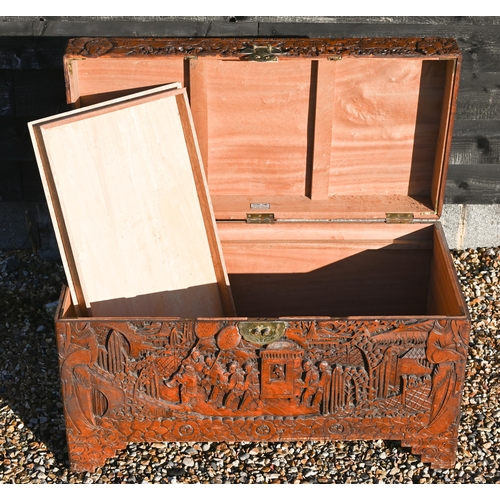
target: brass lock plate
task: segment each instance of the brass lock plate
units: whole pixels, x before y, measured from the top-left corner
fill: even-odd
[[[244,59],[249,61],[262,62],[274,62],[278,61],[277,55],[281,53],[279,50],[274,48],[270,45],[264,46],[258,46],[254,45],[253,48],[247,48],[241,51],[242,54],[245,54]]]
[[[280,339],[284,334],[286,327],[286,322],[273,321],[271,322],[240,322],[238,326],[239,333],[244,339],[253,344],[260,345],[267,345]]]

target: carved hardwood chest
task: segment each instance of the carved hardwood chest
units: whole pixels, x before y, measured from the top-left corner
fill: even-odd
[[[62,292],[56,323],[70,459],[73,470],[92,470],[131,441],[270,441],[380,439],[399,440],[437,469],[454,465],[470,320],[438,218],[441,213],[461,60],[455,41],[447,39],[356,39],[352,40],[274,39],[71,39],[65,58],[68,102],[82,107],[176,81],[186,88],[235,308],[216,317],[180,317],[166,308],[162,314],[96,317],[77,310],[67,288]]]

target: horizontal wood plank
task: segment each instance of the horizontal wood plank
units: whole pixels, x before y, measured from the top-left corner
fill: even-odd
[[[111,17],[85,16],[77,17],[73,16],[64,18],[31,16],[25,17],[11,18],[0,23],[0,36],[20,36],[71,37],[88,36],[92,37],[113,36],[146,37],[177,36],[196,37],[205,36],[257,36],[259,24],[257,20],[248,20],[244,22],[233,22],[227,17],[218,17],[214,18],[206,17],[195,18],[157,17]]]
[[[445,203],[456,204],[496,204],[500,203],[500,165],[495,164],[493,165],[453,165],[449,167],[445,196]]]
[[[12,70],[0,70],[0,116],[12,116],[14,112],[12,74]]]
[[[0,69],[55,69],[63,67],[63,57],[68,39],[67,37],[15,36],[0,36]]]
[[[450,162],[451,165],[500,164],[500,120],[457,120],[455,124]]]
[[[12,80],[15,91],[14,94],[14,107],[16,116],[36,116],[42,117],[52,115],[64,111],[66,106],[65,99],[65,92],[64,75],[62,69],[47,69],[43,70],[33,69],[27,70],[16,70],[12,71]]]
[[[32,161],[35,159],[28,131],[27,124],[29,118],[19,118],[8,116],[0,116],[0,141],[1,161]]]
[[[25,202],[30,203],[46,203],[46,199],[36,161],[28,161],[20,162],[22,181],[22,197]]]
[[[457,112],[456,116],[457,120],[500,120],[500,72],[480,72],[472,71],[470,67],[468,71],[462,72],[458,101]]]
[[[0,162],[0,202],[19,202],[23,200],[22,191],[22,185],[21,164],[18,162]]]

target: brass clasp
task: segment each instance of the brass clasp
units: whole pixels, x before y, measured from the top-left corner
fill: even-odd
[[[243,60],[246,60],[260,62],[269,62],[278,61],[277,54],[281,53],[279,50],[274,48],[270,45],[264,46],[258,46],[254,45],[253,48],[249,48],[243,49],[241,53],[246,55]]]
[[[286,327],[286,322],[272,321],[270,322],[240,322],[238,325],[238,329],[241,336],[250,343],[260,345],[266,345],[280,339],[284,334]]]

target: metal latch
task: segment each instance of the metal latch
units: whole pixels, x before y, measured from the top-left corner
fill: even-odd
[[[414,214],[412,213],[386,213],[386,218],[385,222],[387,223],[396,224],[400,224],[409,223],[413,222],[414,218]]]
[[[247,223],[256,224],[270,224],[275,222],[274,214],[272,213],[247,213],[246,216],[246,221]]]
[[[254,45],[253,48],[247,48],[242,50],[241,53],[246,55],[245,60],[261,62],[267,62],[278,61],[277,54],[282,53],[277,49],[273,48],[271,45],[263,46],[258,46]]]
[[[238,325],[238,329],[241,336],[250,343],[258,345],[266,345],[280,339],[284,334],[287,325],[285,322],[275,321],[271,321],[269,322],[240,322]]]

